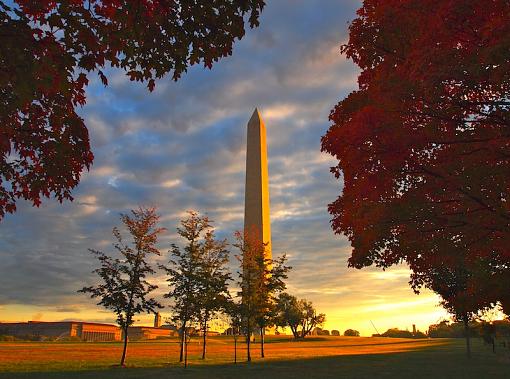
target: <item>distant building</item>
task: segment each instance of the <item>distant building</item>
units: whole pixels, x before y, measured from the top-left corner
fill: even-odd
[[[177,326],[169,324],[165,324],[160,327],[163,329],[168,329],[172,331],[176,336],[179,332],[179,328],[178,330]]]
[[[158,312],[155,313],[154,322],[154,328],[159,328],[161,327],[161,323],[162,319],[161,314]]]
[[[128,328],[128,336],[129,340],[149,340],[161,338],[167,338],[178,334],[174,330],[167,328],[162,327],[158,328],[145,326],[132,326]]]
[[[11,335],[17,337],[32,336],[61,338],[70,337],[77,337],[85,341],[121,341],[121,332],[120,328],[114,325],[108,324],[75,321],[57,322],[48,322],[30,321],[25,323],[0,323],[0,334]]]

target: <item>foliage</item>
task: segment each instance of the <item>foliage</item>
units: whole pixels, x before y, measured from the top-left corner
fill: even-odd
[[[242,317],[242,303],[238,302],[233,299],[230,299],[225,310],[225,314],[228,319],[229,329],[231,334],[235,337],[241,334],[243,322]]]
[[[415,275],[410,282],[416,290],[424,284],[437,291],[434,278],[422,279],[430,274],[460,281],[454,285],[462,288],[453,297],[443,298],[447,308],[457,314],[459,302],[466,311],[476,310],[508,296],[508,280],[503,286],[497,274],[510,262],[510,192],[510,137],[508,133],[510,122],[510,58],[506,53],[510,47],[510,2],[498,0],[488,2],[420,0],[387,1],[365,0],[350,28],[349,41],[341,50],[360,67],[359,88],[336,106],[330,114],[332,125],[322,140],[322,149],[337,157],[339,163],[331,169],[338,179],[343,176],[344,187],[341,196],[329,206],[334,232],[347,234],[354,249],[348,265],[358,268],[375,265],[383,268],[406,261]],[[493,290],[478,292],[483,286]]]
[[[184,345],[186,338],[186,332],[191,323],[196,322],[200,323],[204,338],[203,351],[203,358],[205,358],[205,346],[208,323],[214,312],[224,309],[230,297],[227,286],[230,279],[230,275],[226,267],[228,260],[228,252],[226,248],[226,241],[217,241],[208,216],[200,216],[196,211],[190,211],[187,218],[181,220],[181,227],[176,229],[178,233],[186,242],[184,249],[172,243],[172,258],[169,266],[160,266],[168,275],[167,282],[171,290],[163,296],[174,300],[171,308],[173,312],[173,321],[179,323],[181,331],[181,349],[180,360],[183,361]]]
[[[495,292],[487,284],[492,282],[487,276],[489,275],[490,265],[480,260],[477,262],[466,262],[466,259],[462,251],[457,250],[455,251],[451,250],[443,253],[444,262],[449,263],[435,266],[420,263],[419,270],[415,270],[411,275],[411,283],[414,288],[424,286],[431,289],[442,297],[441,304],[448,312],[452,314],[455,320],[467,323],[475,319],[479,312],[492,308],[496,301],[493,296]]]
[[[430,325],[428,331],[428,336],[431,338],[465,338],[464,328],[464,324],[461,322],[454,322],[442,321],[441,323],[435,324]],[[470,322],[470,331],[473,336],[478,336],[477,332],[479,329],[477,326],[476,322]]]
[[[360,332],[356,330],[351,329],[347,329],[346,331],[345,329],[344,336],[356,337],[358,337],[360,336]]]
[[[487,334],[492,334],[497,339],[505,339],[510,338],[510,322],[507,320],[495,320],[490,322],[482,321],[471,321],[469,330],[472,337],[482,337]],[[464,324],[461,322],[455,322],[443,321],[437,324],[430,325],[428,331],[428,336],[431,338],[465,338]]]
[[[443,251],[443,263],[438,265],[426,265],[421,261],[419,270],[415,269],[411,276],[411,284],[415,288],[421,285],[431,289],[441,296],[441,305],[452,315],[454,320],[463,322],[467,353],[470,357],[471,351],[470,337],[472,333],[470,329],[470,322],[476,318],[479,313],[493,308],[497,300],[493,296],[498,293],[491,286],[492,267],[490,263],[479,258],[477,262],[468,261],[463,253],[463,249]]]
[[[241,301],[239,310],[241,314],[243,334],[247,337],[247,359],[251,362],[250,341],[256,326],[258,326],[261,334],[261,355],[264,356],[264,328],[274,323],[274,308],[277,295],[286,288],[284,281],[287,277],[287,272],[292,268],[286,265],[286,254],[276,259],[271,259],[266,256],[266,245],[257,237],[258,232],[246,231],[235,233],[236,242],[234,246],[238,248],[240,253],[237,257],[241,264],[238,274],[239,279],[238,284],[240,288],[238,295]]]
[[[204,240],[200,257],[200,266],[198,279],[200,290],[199,295],[197,299],[199,312],[198,317],[201,327],[203,340],[202,347],[202,359],[205,359],[206,353],[206,340],[209,322],[216,312],[223,311],[227,308],[230,298],[230,294],[228,290],[228,284],[231,279],[230,273],[227,267],[229,260],[226,240],[219,241],[215,239],[214,230],[210,229],[205,232]]]
[[[112,232],[116,240],[114,247],[120,255],[120,258],[114,258],[96,250],[89,250],[99,259],[100,267],[92,271],[100,277],[101,283],[95,286],[85,287],[77,292],[88,293],[93,298],[99,298],[98,304],[114,312],[117,317],[117,322],[123,330],[124,336],[124,349],[120,364],[124,366],[128,337],[128,327],[133,324],[135,315],[144,312],[153,313],[162,306],[154,299],[147,296],[158,287],[149,283],[146,278],[155,273],[148,261],[155,255],[159,256],[160,252],[156,247],[158,236],[164,229],[157,227],[159,219],[155,208],[141,208],[131,211],[131,215],[121,215],[121,221],[132,237],[132,241],[129,245],[124,242],[120,230],[115,227]]]
[[[227,335],[232,335],[234,340],[234,362],[236,365],[238,358],[238,349],[237,345],[239,336],[242,334],[243,324],[242,303],[238,302],[233,299],[229,299],[225,312],[226,317],[227,315],[229,327],[226,332]]]
[[[329,330],[323,329],[319,327],[315,327],[310,334],[320,336],[329,336],[330,334]]]
[[[192,65],[201,64],[209,68],[221,58],[232,54],[233,42],[245,35],[245,18],[251,27],[256,27],[265,0],[181,0],[177,1],[155,0],[68,0],[60,1],[0,0],[0,64],[2,68],[0,75],[0,220],[6,213],[16,211],[16,199],[23,198],[38,206],[42,197],[53,195],[60,201],[72,199],[71,190],[78,184],[82,171],[89,168],[93,161],[88,132],[83,120],[76,112],[76,107],[85,105],[86,99],[85,92],[91,72],[96,71],[103,84],[108,84],[105,68],[109,66],[123,70],[130,80],[145,82],[150,92],[154,89],[155,81],[169,72],[175,81]]]
[[[288,327],[290,328],[295,338],[304,338],[311,333],[313,329],[324,324],[326,317],[324,313],[317,314],[317,313],[311,302],[304,299],[299,300],[294,296],[285,293],[281,293],[278,298],[275,311],[276,315],[276,325],[283,328]]]
[[[412,332],[407,330],[401,330],[397,328],[391,328],[385,332],[380,336],[384,337],[397,338],[411,338],[418,339],[427,338],[427,336],[423,333],[419,331],[415,333]]]

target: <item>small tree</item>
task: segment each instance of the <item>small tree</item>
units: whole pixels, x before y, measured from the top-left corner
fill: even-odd
[[[243,324],[242,312],[241,308],[242,304],[235,301],[231,299],[228,303],[226,313],[229,319],[229,323],[231,332],[234,339],[234,363],[237,364],[237,344],[238,338],[241,333]]]
[[[238,248],[241,254],[237,257],[241,263],[241,268],[238,273],[240,290],[238,294],[241,300],[240,310],[242,317],[243,331],[246,336],[247,350],[247,361],[251,362],[251,337],[258,325],[260,329],[261,343],[261,357],[264,357],[264,328],[273,324],[275,299],[278,293],[285,289],[285,280],[290,267],[285,265],[286,259],[285,255],[274,260],[266,257],[265,251],[266,245],[256,237],[257,233],[245,231],[235,233],[236,242],[234,246]]]
[[[358,337],[360,336],[360,332],[356,330],[351,329],[347,329],[346,331],[345,329],[344,336],[356,337]]]
[[[466,348],[467,356],[470,357],[471,353],[470,337],[471,333],[469,324],[480,311],[491,308],[496,301],[496,296],[487,285],[481,285],[486,281],[491,283],[491,263],[486,259],[468,259],[464,256],[463,250],[452,250],[449,254],[443,253],[442,261],[432,264],[422,261],[415,265],[415,269],[411,276],[411,284],[417,293],[420,286],[424,286],[432,290],[442,297],[441,304],[448,312],[452,314],[455,320],[463,323],[466,342]]]
[[[196,300],[198,304],[198,316],[203,338],[202,351],[202,359],[206,359],[206,345],[208,328],[208,324],[211,318],[215,313],[226,308],[230,295],[228,289],[228,282],[232,279],[227,267],[228,259],[227,240],[218,241],[215,239],[214,230],[208,229],[205,234],[198,263],[199,267],[197,279],[199,288],[198,298]]]
[[[243,333],[246,337],[247,351],[247,361],[251,363],[251,339],[256,323],[259,310],[260,296],[261,278],[268,275],[266,266],[264,264],[264,244],[252,234],[246,232],[235,232],[236,243],[233,245],[238,248],[241,254],[237,257],[241,264],[241,268],[238,273],[240,291],[237,293],[240,298],[240,304],[239,309],[242,322],[242,329]]]
[[[128,230],[133,240],[130,244],[126,244],[117,228],[113,228],[113,235],[117,241],[113,246],[120,254],[120,258],[113,258],[99,251],[90,249],[100,262],[100,267],[93,271],[101,278],[102,283],[96,286],[85,287],[77,292],[88,293],[93,298],[100,298],[98,304],[115,312],[117,316],[117,322],[123,331],[124,343],[120,365],[124,366],[126,356],[128,339],[128,327],[134,323],[133,315],[145,312],[152,313],[157,309],[163,307],[154,299],[147,296],[158,287],[146,281],[147,276],[155,273],[148,261],[152,255],[160,255],[160,251],[156,247],[158,236],[164,229],[156,227],[160,218],[156,213],[155,208],[141,208],[137,210],[132,210],[130,215],[121,215],[122,222]]]
[[[183,363],[184,355],[184,347],[186,340],[186,333],[188,325],[196,318],[198,305],[196,299],[198,298],[199,290],[198,282],[200,237],[204,230],[209,227],[209,219],[200,217],[197,212],[190,211],[188,217],[180,222],[182,228],[177,228],[177,233],[188,242],[183,250],[175,244],[172,244],[170,267],[160,265],[161,269],[165,270],[168,275],[167,282],[171,290],[163,297],[175,300],[171,308],[173,312],[172,320],[180,325],[180,354],[179,361]]]
[[[256,318],[256,323],[260,332],[260,338],[261,358],[265,357],[264,347],[265,343],[265,328],[275,325],[275,308],[278,294],[279,294],[286,289],[286,285],[284,281],[288,277],[287,274],[291,267],[285,265],[286,261],[286,254],[274,260],[267,259],[263,262],[265,274],[264,279],[260,283],[260,287],[258,291],[259,295],[259,299],[258,314]]]
[[[186,333],[191,322],[198,322],[203,333],[203,348],[202,357],[205,358],[206,352],[206,338],[209,320],[214,313],[223,308],[229,296],[227,283],[231,279],[226,267],[228,260],[227,241],[216,241],[211,222],[207,216],[200,216],[196,211],[190,211],[187,218],[181,220],[181,227],[177,229],[178,234],[186,240],[186,245],[183,249],[172,243],[172,253],[173,259],[170,260],[170,267],[159,266],[169,274],[167,280],[171,291],[163,296],[173,299],[174,303],[171,307],[174,314],[173,320],[180,324],[180,363],[184,357],[184,346],[186,342]]]
[[[291,330],[295,339],[303,339],[316,327],[323,325],[327,317],[323,313],[317,314],[317,313],[311,302],[304,299],[299,300],[294,296],[284,293],[280,293],[276,307],[276,316],[275,318],[277,326],[284,328],[288,326]]]
[[[298,299],[294,296],[287,293],[281,293],[278,298],[275,314],[276,314],[275,320],[277,326],[282,328],[289,327],[295,338],[299,338],[299,334],[298,329],[301,323],[302,315],[299,306]]]

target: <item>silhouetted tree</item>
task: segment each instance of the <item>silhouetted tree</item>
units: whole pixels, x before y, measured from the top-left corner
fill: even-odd
[[[151,284],[145,279],[155,272],[147,261],[154,255],[160,255],[160,251],[156,247],[158,236],[164,229],[157,226],[159,218],[154,208],[141,208],[131,211],[131,215],[121,215],[122,222],[130,234],[132,239],[131,243],[125,243],[118,228],[113,228],[113,235],[117,241],[114,246],[121,258],[111,257],[99,251],[89,250],[96,256],[100,263],[100,267],[94,271],[103,282],[95,286],[85,287],[78,292],[87,293],[93,298],[100,298],[98,304],[115,312],[117,316],[117,321],[123,332],[124,343],[120,366],[124,365],[126,356],[128,339],[128,327],[134,323],[133,316],[144,312],[153,313],[162,306],[154,299],[148,297],[149,293],[156,289],[156,285]]]
[[[289,327],[296,339],[305,338],[315,328],[322,325],[326,319],[326,315],[322,313],[318,314],[317,313],[311,302],[304,299],[299,300],[294,296],[284,293],[280,293],[276,306],[276,325],[280,327]]]
[[[495,347],[496,329],[495,325],[493,323],[485,322],[481,324],[480,333],[480,334],[485,344],[490,344],[492,348],[493,353],[495,353]]]
[[[345,329],[344,336],[356,337],[358,337],[360,336],[360,332],[356,330],[351,329],[347,329],[346,331]]]
[[[469,358],[471,354],[470,334],[470,323],[479,312],[493,307],[496,302],[497,296],[485,282],[484,277],[490,284],[490,262],[486,259],[470,259],[463,254],[463,248],[450,249],[449,254],[443,253],[440,261],[428,261],[422,260],[415,265],[415,269],[411,276],[411,284],[415,290],[421,286],[425,286],[441,296],[441,304],[447,311],[451,313],[456,321],[461,321],[464,326],[464,333],[466,340],[466,351]]]
[[[284,292],[279,295],[276,305],[275,314],[275,320],[277,327],[283,327],[281,328],[289,327],[295,338],[299,338],[299,333],[298,329],[301,323],[302,315],[297,297],[296,297]]]

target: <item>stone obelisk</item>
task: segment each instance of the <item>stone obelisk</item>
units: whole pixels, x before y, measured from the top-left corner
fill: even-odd
[[[256,237],[266,245],[265,250],[265,257],[272,259],[271,248],[270,211],[269,200],[268,174],[266,132],[265,125],[257,108],[255,109],[247,125],[247,146],[246,169],[245,200],[245,207],[244,228],[245,232],[256,233]]]

